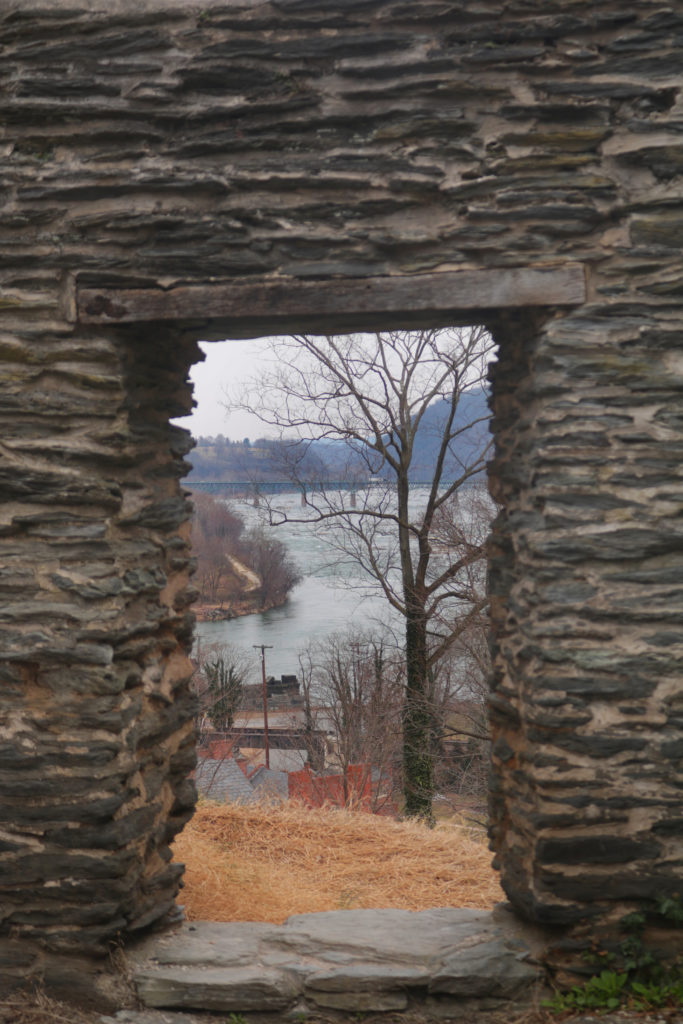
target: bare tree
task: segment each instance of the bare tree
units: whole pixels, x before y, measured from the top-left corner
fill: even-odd
[[[217,501],[209,495],[201,492],[193,495],[194,515],[192,526],[192,544],[193,554],[197,561],[197,568],[195,578],[202,601],[213,602],[235,596],[241,588],[241,582],[235,573],[231,558],[239,549],[240,539],[244,524],[242,519],[224,504]]]
[[[299,658],[303,687],[305,722],[312,732],[321,725],[334,733],[334,749],[330,759],[338,768],[344,779],[346,802],[352,802],[354,794],[346,789],[350,766],[362,765],[367,774],[360,779],[362,788],[372,781],[373,773],[380,784],[373,791],[373,810],[392,797],[394,769],[400,761],[401,708],[404,683],[403,663],[387,640],[376,634],[357,630],[329,635],[306,649]]]
[[[481,545],[461,549],[455,560],[434,557],[433,530],[439,511],[484,468],[488,448],[487,413],[482,411],[481,396],[493,342],[483,327],[345,336],[297,336],[274,340],[274,361],[259,378],[254,389],[235,404],[251,411],[290,438],[280,449],[288,455],[287,475],[303,490],[308,506],[304,519],[331,526],[330,536],[343,556],[352,558],[379,587],[393,609],[402,616],[405,626],[405,684],[402,709],[403,769],[406,814],[431,818],[434,789],[434,715],[429,674],[457,641],[449,609],[476,606],[464,569],[483,555]],[[328,476],[349,481],[355,490],[333,490],[318,471],[310,475],[310,450],[313,441],[326,441],[336,467]],[[418,510],[410,500],[410,484],[418,481],[427,483],[427,502]],[[271,504],[271,523],[294,518]]]
[[[295,563],[288,554],[286,546],[279,540],[271,535],[262,527],[255,527],[246,535],[241,548],[245,560],[259,579],[254,589],[254,596],[257,600],[259,609],[264,609],[283,603],[289,593],[301,579],[301,575]]]
[[[306,756],[306,762],[315,773],[324,770],[326,759],[324,749],[321,749],[318,739],[321,732],[330,733],[329,724],[320,709],[320,700],[316,696],[316,659],[313,646],[309,646],[306,650],[299,652],[299,668],[300,690],[303,701],[304,718],[302,731]]]
[[[301,578],[298,568],[289,556],[285,545],[258,526],[244,533],[244,521],[223,502],[219,502],[207,494],[199,493],[193,496],[195,511],[192,528],[192,549],[197,562],[196,580],[202,601],[209,603],[218,601],[232,603],[244,598],[251,598],[260,610],[282,603]]]
[[[448,653],[433,669],[432,696],[438,728],[435,761],[440,792],[458,801],[462,795],[481,798],[487,787],[490,738],[486,703],[491,666],[489,646],[489,611],[487,597],[487,560],[483,557],[470,560],[461,571],[461,580],[470,592],[470,600],[456,608],[452,627],[454,641]],[[465,489],[440,508],[434,523],[434,546],[447,561],[459,561],[463,552],[483,550],[497,509],[484,484],[475,484]]]

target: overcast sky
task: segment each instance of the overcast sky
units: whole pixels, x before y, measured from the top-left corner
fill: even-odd
[[[229,389],[239,394],[241,384],[258,375],[259,367],[264,361],[270,338],[243,340],[229,340],[217,342],[200,342],[200,346],[206,355],[205,361],[194,365],[190,374],[194,387],[194,396],[196,407],[192,415],[173,421],[190,430],[194,437],[223,435],[232,440],[241,440],[247,436],[252,440],[265,436],[277,436],[275,429],[264,424],[254,415],[244,412],[228,413],[225,408]]]
[[[205,362],[194,364],[191,373],[197,406],[191,416],[173,421],[190,430],[195,437],[223,435],[233,440],[242,440],[245,436],[253,440],[261,436],[268,436],[269,430],[255,416],[242,412],[228,414],[222,405],[226,402],[228,387],[233,388],[256,374],[258,369],[260,354],[265,346],[265,339],[252,339],[244,341],[201,342],[200,346],[206,354]]]

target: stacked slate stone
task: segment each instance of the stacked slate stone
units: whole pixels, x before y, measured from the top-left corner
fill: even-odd
[[[537,301],[515,314],[488,298],[476,318],[489,324],[500,346],[492,399],[497,450],[491,476],[501,508],[492,545],[493,729],[492,839],[506,892],[523,915],[581,931],[681,890],[683,817],[680,810],[683,707],[681,467],[683,364],[680,356],[683,108],[680,80],[683,10],[656,1],[436,0],[427,4],[390,0],[274,0],[262,3],[205,0],[200,9],[170,1],[5,0],[0,18],[3,51],[0,285],[2,289],[2,733],[3,830],[0,863],[3,933],[62,949],[98,949],[169,911],[181,870],[169,864],[168,842],[191,811],[192,703],[187,685],[190,632],[187,504],[179,484],[187,441],[167,420],[189,408],[183,382],[198,339],[308,327],[306,314],[288,315],[288,301],[302,282],[313,286],[319,324],[330,295],[339,310],[348,282],[381,277],[396,291],[442,272],[584,266],[588,299],[580,307]],[[249,301],[185,315],[182,288],[250,285]],[[280,316],[261,314],[256,297],[277,287]],[[412,321],[407,300],[402,317],[367,314],[366,328]],[[424,316],[442,324],[466,318],[455,303]],[[357,326],[349,309],[324,321],[328,332]]]
[[[182,868],[170,862],[169,842],[193,811],[195,792],[187,776],[194,765],[193,700],[189,689],[192,591],[188,586],[187,500],[177,492],[188,438],[168,423],[169,398],[175,414],[188,406],[172,397],[182,379],[177,348],[169,353],[149,338],[89,332],[87,338],[42,317],[3,337],[3,430],[2,697],[2,904],[6,933],[39,939],[52,950],[106,951],[120,929],[137,930],[172,911]]]

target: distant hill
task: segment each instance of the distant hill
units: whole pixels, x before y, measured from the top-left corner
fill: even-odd
[[[478,388],[463,393],[458,404],[454,421],[455,430],[462,430],[462,434],[454,440],[444,466],[444,476],[447,480],[460,474],[462,466],[470,464],[484,451],[490,439],[488,393],[485,389]],[[413,483],[431,481],[450,404],[444,399],[436,401],[429,406],[422,419],[416,437],[410,475]],[[316,456],[326,465],[329,478],[344,478],[345,473],[368,473],[365,462],[351,451],[346,443],[341,441],[321,441],[311,446],[311,454]],[[383,476],[382,470],[378,466],[372,468],[374,475]]]
[[[233,441],[223,438],[202,438],[188,458],[194,467],[188,477],[189,481],[270,481],[286,479],[284,467],[286,460],[284,446],[277,440]],[[490,437],[488,425],[489,414],[487,390],[479,388],[463,392],[458,403],[454,425],[463,432],[452,444],[444,469],[444,477],[448,479],[458,475],[462,464],[469,464],[483,451]],[[383,475],[379,465],[368,468],[363,459],[344,441],[323,440],[306,444],[306,460],[313,473],[321,478],[340,480],[356,476]],[[417,483],[431,479],[449,406],[447,400],[437,400],[429,406],[424,415],[417,434],[411,471],[411,481]]]
[[[450,454],[445,463],[444,476],[449,478],[458,474],[462,464],[471,464],[483,451],[490,438],[489,425],[490,414],[487,391],[477,388],[476,390],[466,391],[460,396],[453,427],[464,432],[452,442]],[[410,479],[416,482],[431,480],[449,407],[447,400],[438,400],[430,405],[426,411],[417,433]]]

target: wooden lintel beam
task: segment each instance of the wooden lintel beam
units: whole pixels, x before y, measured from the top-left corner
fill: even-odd
[[[456,271],[419,275],[302,281],[298,279],[274,278],[240,282],[222,281],[161,289],[120,289],[79,287],[77,293],[77,318],[80,323],[105,324],[157,321],[227,319],[338,315],[351,311],[357,314],[440,312],[465,312],[471,310],[500,310],[528,307],[573,306],[585,302],[586,291],[584,269],[580,264],[572,263],[559,267],[527,267]]]

